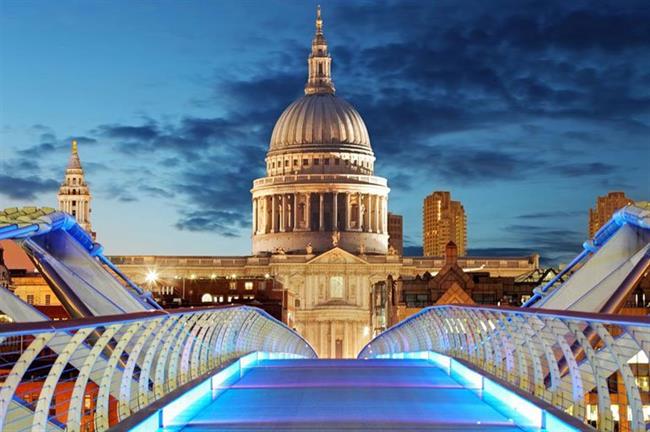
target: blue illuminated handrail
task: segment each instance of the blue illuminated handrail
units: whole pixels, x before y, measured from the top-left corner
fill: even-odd
[[[246,306],[178,309],[171,311],[157,310],[130,314],[60,321],[0,324],[0,362],[0,374],[5,374],[0,392],[0,430],[22,431],[27,430],[61,429],[62,424],[68,431],[105,430],[143,409],[178,388],[218,369],[232,360],[252,352],[280,353],[309,358],[317,356],[305,339],[262,310]]]
[[[601,314],[541,309],[448,305],[426,308],[385,331],[366,345],[359,354],[358,358],[371,358],[402,353],[429,351],[447,355],[470,363],[475,367],[551,404],[584,422],[590,421],[597,424],[598,430],[613,431],[615,427],[607,381],[612,374],[619,374],[619,387],[627,400],[630,415],[625,419],[630,431],[645,431],[643,407],[639,387],[629,363],[646,363],[650,352],[650,317]],[[597,400],[597,418],[589,417],[585,406],[590,392]]]

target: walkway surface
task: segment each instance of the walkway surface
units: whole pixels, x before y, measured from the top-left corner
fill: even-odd
[[[312,431],[359,430],[426,430],[509,431],[520,430],[505,416],[447,375],[444,371],[423,360],[267,360],[250,369],[241,379],[219,394],[213,402],[190,419],[182,431],[215,431],[301,430]]]

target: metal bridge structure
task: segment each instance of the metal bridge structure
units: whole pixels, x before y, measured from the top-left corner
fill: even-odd
[[[54,322],[0,286],[0,309],[15,322],[0,325],[0,431],[209,430],[339,430],[343,429],[418,430],[568,431],[589,430],[645,432],[650,414],[634,374],[650,358],[650,320],[645,316],[615,315],[650,263],[650,207],[646,202],[623,208],[584,247],[583,251],[556,279],[539,288],[526,307],[439,306],[427,308],[375,337],[354,360],[320,360],[304,338],[260,310],[246,306],[234,307],[163,310],[104,256],[101,248],[67,214],[41,208],[6,209],[0,212],[0,239],[13,239],[25,250],[74,319]]]

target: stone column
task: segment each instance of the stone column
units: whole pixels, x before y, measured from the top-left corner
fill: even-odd
[[[371,232],[371,228],[370,224],[371,220],[370,214],[371,215],[370,195],[366,194],[364,198],[364,203],[365,211],[363,216],[364,222],[364,231],[366,232]]]
[[[305,229],[308,231],[312,230],[311,229],[311,198],[311,194],[307,192],[306,196],[305,213]]]
[[[380,225],[380,198],[379,194],[374,196],[375,212],[375,223],[374,221],[375,228],[375,232],[379,233],[381,232]]]
[[[350,197],[350,193],[346,192],[345,195],[345,229],[346,231],[350,231],[351,206]]]
[[[271,210],[271,221],[270,232],[272,233],[276,232],[276,218],[277,204],[277,200],[276,195],[272,195],[271,202],[272,207]]]
[[[279,231],[281,232],[285,232],[286,216],[286,194],[282,194],[280,197],[280,212]]]
[[[258,198],[254,198],[252,203],[253,207],[253,228],[252,226],[253,235],[257,234],[259,230],[258,223],[258,208],[257,204]]]
[[[384,222],[384,234],[388,234],[388,197],[382,197],[382,204],[383,202],[382,211],[382,218]]]
[[[292,231],[296,231],[298,227],[298,194],[294,192],[293,197],[293,224]]]
[[[324,229],[324,195],[321,191],[321,193],[319,193],[319,231],[323,231]]]
[[[362,231],[362,194],[358,192],[358,207],[357,211],[358,215],[357,220],[358,225],[357,228],[358,231]]]
[[[338,230],[338,192],[333,192],[333,223],[332,221],[334,231]]]
[[[268,207],[268,203],[267,205],[268,197],[266,196],[260,198],[260,204],[259,202],[260,210],[261,224],[259,228],[259,232],[260,234],[264,234],[267,232],[268,226],[267,227],[268,219],[267,213]]]
[[[335,358],[336,356],[336,328],[335,321],[330,321],[330,357]]]

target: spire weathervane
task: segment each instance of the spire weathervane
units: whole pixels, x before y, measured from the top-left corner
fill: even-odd
[[[316,32],[312,41],[312,46],[311,53],[308,59],[309,72],[308,75],[308,81],[305,87],[305,94],[309,95],[314,94],[333,94],[335,90],[331,77],[331,58],[328,52],[328,46],[322,30],[323,24],[320,5],[317,6],[316,27]]]
[[[72,140],[72,153],[74,154],[78,154],[78,145],[77,140]]]
[[[316,27],[317,33],[322,34],[322,27],[321,8],[319,4],[317,7],[317,12]]]

